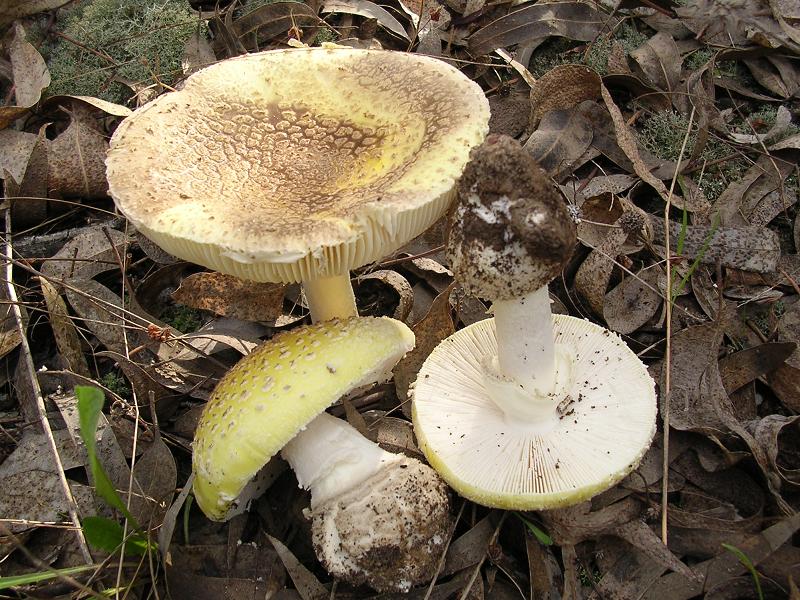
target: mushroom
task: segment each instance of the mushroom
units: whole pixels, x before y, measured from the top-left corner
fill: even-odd
[[[446,251],[456,277],[471,294],[493,300],[494,319],[479,321],[453,334],[437,346],[422,366],[412,393],[414,431],[429,462],[457,492],[478,503],[501,508],[527,510],[563,507],[580,502],[614,485],[638,465],[654,436],[656,409],[654,382],[641,361],[616,334],[590,322],[565,315],[551,315],[547,283],[557,275],[570,256],[576,240],[574,225],[561,199],[537,164],[512,138],[490,135],[484,144],[474,150],[458,187],[458,202]]]
[[[212,519],[223,520],[236,505],[237,497],[267,461],[280,451],[294,471],[301,486],[311,490],[312,539],[318,557],[330,573],[355,585],[366,583],[378,591],[407,591],[413,585],[431,579],[446,542],[450,525],[448,488],[432,468],[413,458],[385,451],[345,422],[322,411],[354,387],[388,379],[395,364],[414,344],[414,335],[404,323],[387,317],[355,317],[345,320],[334,319],[279,334],[240,361],[220,381],[201,416],[195,436],[193,456],[194,494],[201,509]]]
[[[328,47],[283,49],[245,55],[214,64],[188,77],[182,90],[162,95],[124,120],[113,135],[106,162],[110,193],[119,209],[144,234],[173,255],[243,279],[264,282],[302,282],[314,322],[357,314],[348,270],[382,258],[428,228],[447,210],[471,148],[481,142],[488,130],[489,106],[479,86],[442,60],[410,53]]]

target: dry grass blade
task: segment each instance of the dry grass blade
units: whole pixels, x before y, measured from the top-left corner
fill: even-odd
[[[94,562],[82,532],[78,509],[66,476],[47,416],[44,400],[38,381],[35,368],[25,332],[25,324],[13,280],[13,249],[11,241],[11,212],[8,208],[5,212],[6,233],[7,239],[4,250],[5,256],[6,281],[8,289],[8,295],[21,337],[22,352],[21,357],[29,384],[32,389],[37,411],[39,415],[39,423],[42,430],[47,437],[48,445],[53,456],[60,482],[67,502],[70,519],[75,527],[75,533],[81,553],[87,565]]]

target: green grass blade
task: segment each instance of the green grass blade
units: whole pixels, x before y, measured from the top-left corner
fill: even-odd
[[[553,545],[553,539],[543,530],[534,523],[529,520],[518,513],[515,513],[518,518],[522,521],[541,544],[548,546]]]
[[[733,554],[747,569],[750,573],[753,579],[756,588],[757,594],[759,600],[764,600],[763,592],[760,583],[760,577],[752,562],[746,554],[736,547],[730,544],[722,543],[722,547]]]
[[[69,576],[92,570],[98,569],[98,565],[84,565],[80,566],[64,568],[13,576],[0,577],[0,590],[3,590],[42,582],[62,576]]]
[[[133,517],[120,497],[102,466],[97,455],[95,436],[99,419],[105,400],[104,394],[98,388],[87,386],[75,386],[75,392],[78,402],[78,406],[81,437],[87,450],[89,465],[97,492],[110,506],[119,510],[135,528],[139,528],[137,521]]]
[[[85,517],[82,522],[82,527],[87,541],[95,548],[103,550],[109,553],[115,553],[124,543],[125,549],[124,554],[143,555],[148,551],[155,549],[155,545],[139,532],[130,532],[125,540],[125,530],[117,521],[102,517]]]

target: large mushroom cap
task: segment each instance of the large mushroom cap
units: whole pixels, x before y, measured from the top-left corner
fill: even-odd
[[[182,90],[161,96],[124,121],[112,137],[106,165],[110,192],[122,212],[147,236],[174,255],[246,279],[262,281],[297,281],[338,274],[384,256],[430,226],[446,209],[471,148],[481,142],[488,129],[489,107],[480,87],[445,62],[415,54],[336,47],[277,50],[242,56],[215,64],[189,77]]]
[[[433,351],[420,370],[413,393],[413,416],[415,433],[429,462],[455,490],[465,497],[484,505],[508,509],[531,510],[563,507],[580,502],[614,485],[637,466],[655,434],[656,402],[654,383],[644,365],[616,334],[587,321],[563,315],[553,315],[555,341],[574,353],[573,380],[558,408],[559,422],[547,432],[507,416],[491,399],[484,386],[484,365],[497,351],[493,318],[477,322],[447,338]]]
[[[262,345],[240,361],[220,380],[202,414],[195,435],[193,454],[194,492],[198,504],[206,515],[215,519],[224,519],[231,505],[254,475],[303,428],[335,401],[354,388],[389,378],[392,367],[414,346],[414,335],[404,323],[388,318],[355,317],[345,321],[331,320],[281,334]]]

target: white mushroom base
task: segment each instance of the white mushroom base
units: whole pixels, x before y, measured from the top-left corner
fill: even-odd
[[[497,352],[494,319],[487,319],[460,330],[442,342],[427,359],[419,373],[413,393],[413,418],[415,434],[429,462],[459,494],[482,505],[507,509],[532,510],[564,507],[581,502],[613,486],[636,467],[655,436],[657,407],[654,382],[641,361],[616,334],[587,321],[563,315],[553,315],[555,343],[568,347],[574,353],[573,380],[558,408],[557,424],[548,431],[505,414],[491,399],[486,390],[483,367]]]

